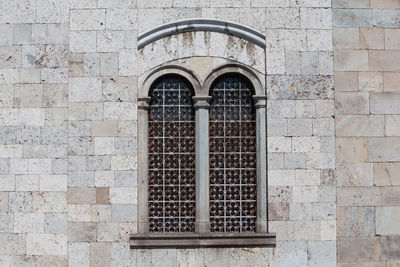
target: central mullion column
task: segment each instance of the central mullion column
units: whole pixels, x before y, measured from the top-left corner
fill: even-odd
[[[262,232],[264,233],[268,231],[267,224],[267,170],[266,131],[266,96],[260,95],[254,95],[253,98],[255,103],[256,113],[256,141],[257,145],[256,150],[257,180],[257,232]]]
[[[195,123],[196,131],[195,136],[196,148],[196,166],[195,170],[196,186],[196,228],[195,226],[196,233],[210,233],[209,197],[209,107],[210,109],[209,100],[212,98],[208,96],[199,96],[194,98],[193,96],[195,112]]]

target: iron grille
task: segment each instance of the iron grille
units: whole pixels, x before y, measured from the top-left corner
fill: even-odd
[[[213,85],[210,112],[210,210],[211,232],[239,232],[256,231],[256,135],[255,112],[251,88],[247,81],[236,75],[223,76]]]
[[[194,232],[195,226],[195,130],[192,94],[188,83],[179,77],[167,76],[156,82],[152,89],[149,113],[149,227],[151,232]]]

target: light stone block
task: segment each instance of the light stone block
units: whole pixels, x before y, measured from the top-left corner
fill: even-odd
[[[335,240],[336,242],[336,236],[337,232],[336,229],[336,221],[321,221],[321,240]]]
[[[293,221],[308,221],[312,220],[312,203],[301,203],[291,202],[290,205],[290,220]]]
[[[7,24],[0,24],[0,45],[11,45],[13,42],[13,25]]]
[[[16,175],[15,178],[15,190],[18,191],[38,191],[39,189],[39,175]]]
[[[15,125],[15,126],[19,124],[19,109],[5,108],[4,109],[0,109],[0,125],[3,126],[10,126]]]
[[[335,129],[334,120],[333,118],[316,118],[318,119],[313,119],[312,124],[312,135],[317,136],[333,136],[334,134]]]
[[[114,138],[112,137],[95,137],[94,141],[95,145],[95,154],[98,155],[110,155],[114,154]]]
[[[334,9],[332,10],[333,20],[333,26],[340,27],[371,27],[373,24],[373,13],[371,9]]]
[[[385,123],[386,135],[389,136],[400,136],[400,115],[388,115],[386,116],[385,117]]]
[[[335,166],[335,153],[327,152],[323,152],[319,153],[307,153],[306,156],[306,168],[311,169],[322,169],[320,170],[327,169],[333,169]]]
[[[398,145],[400,141],[400,137],[390,137],[382,138],[377,137],[373,138],[368,138],[368,158],[370,162],[391,162],[400,161],[400,151]]]
[[[293,170],[269,170],[268,173],[268,177],[269,177],[268,181],[268,185],[271,186],[285,186],[294,185],[295,183],[295,171]]]
[[[319,55],[319,74],[322,75],[333,75],[333,68],[334,70],[333,64],[334,66],[334,59],[333,61],[334,56],[333,52],[320,52]]]
[[[14,232],[17,233],[34,233],[38,234],[40,233],[44,233],[44,214],[42,213],[15,213],[14,216]]]
[[[82,222],[87,221],[87,222],[91,221],[91,205],[68,205],[68,221],[78,221]]]
[[[57,212],[55,213],[45,213],[44,222],[44,229],[45,233],[52,234],[67,234],[67,223],[68,225],[67,218],[67,214],[65,213],[61,213]]]
[[[314,202],[318,201],[318,187],[316,186],[293,186],[292,189],[292,201],[295,202]]]
[[[335,99],[335,106],[336,114],[347,114],[351,115],[358,114],[368,114],[369,112],[369,103],[370,105],[369,93],[341,92],[336,94]]]
[[[384,29],[366,28],[361,28],[360,31],[360,35],[361,49],[384,49],[385,45],[384,40],[385,42],[385,33]]]
[[[267,63],[266,61],[267,67],[267,73],[272,74],[285,74],[285,51],[282,49],[279,50],[277,49],[275,50],[271,50],[267,51],[266,55]]]
[[[115,187],[109,189],[110,191],[110,203],[113,204],[137,204],[137,188],[135,187],[129,188],[119,187],[121,188]]]
[[[57,23],[68,22],[69,14],[69,1],[67,0],[37,0],[36,7],[37,7],[36,12],[36,22],[43,23]]]
[[[312,203],[312,208],[313,206],[312,212],[312,216],[313,220],[336,220],[336,203]]]
[[[296,185],[319,185],[320,183],[320,171],[318,170],[297,170],[296,169],[295,174]]]
[[[372,50],[368,51],[368,67],[369,71],[389,71],[393,72],[400,71],[400,64],[398,61],[400,58],[400,51],[380,50]]]
[[[334,28],[333,31],[333,46],[337,49],[359,49],[360,47],[360,32],[358,28]]]
[[[400,205],[400,187],[383,187],[382,190],[382,205],[385,206],[395,206]]]
[[[308,242],[308,266],[313,267],[325,266],[328,267],[335,267],[336,265],[336,242],[330,241],[312,241]]]
[[[105,10],[103,9],[79,9],[77,10],[71,10],[70,15],[70,30],[95,30],[100,31],[105,29],[105,25],[106,19]]]
[[[337,203],[338,207],[341,206],[363,206],[361,207],[370,206],[381,206],[381,192],[380,188],[374,187],[337,187]]]
[[[32,255],[67,255],[67,235],[61,234],[27,234],[26,239],[26,248],[27,254]]]
[[[385,29],[385,38],[384,42],[385,44],[385,48],[389,50],[399,50],[400,48],[400,30],[398,29]]]
[[[122,204],[120,205],[112,205],[112,221],[117,222],[129,222],[136,221],[137,219],[137,205],[130,205]]]
[[[68,264],[69,266],[78,267],[89,267],[90,265],[90,256],[89,243],[79,242],[69,242],[68,245],[68,253],[69,257],[68,258],[69,262]]]
[[[107,10],[106,11],[106,26],[107,30],[135,30],[137,27],[137,14],[136,10],[132,9],[109,9]]]
[[[365,138],[336,138],[336,153],[337,157],[336,158],[337,162],[367,162],[368,156],[368,140]]]
[[[67,190],[67,176],[65,175],[40,175],[40,188],[39,186],[40,191],[62,191],[66,192]]]
[[[286,30],[279,30],[279,39],[280,47],[286,50],[288,50],[301,51],[306,49],[307,41],[306,36],[307,38],[306,31],[304,30],[288,30],[284,29]]]
[[[70,51],[73,52],[96,52],[97,48],[97,35],[96,31],[70,31],[69,37],[70,41]]]
[[[359,90],[362,91],[371,92],[375,92],[382,91],[383,89],[383,76],[381,72],[360,72],[359,75]]]
[[[273,152],[291,152],[291,138],[287,137],[268,137],[267,142],[268,146],[268,150],[270,153]]]
[[[33,204],[32,204],[34,213],[35,212],[66,212],[67,210],[67,196],[65,192],[33,192]]]
[[[293,225],[294,233],[294,240],[320,240],[321,227],[321,223],[318,221],[295,221]]]
[[[15,176],[13,175],[0,175],[0,190],[3,191],[14,191],[15,189]]]
[[[333,43],[332,36],[332,30],[308,30],[307,33],[307,45],[308,51],[331,51],[333,50],[332,41]]]
[[[266,28],[282,28],[286,29],[291,28],[299,28],[300,24],[300,13],[298,8],[285,8],[279,7],[281,8],[267,8],[266,11]]]
[[[307,243],[303,241],[292,241],[290,242],[277,242],[273,263],[273,266],[307,266]]]
[[[306,29],[331,29],[332,25],[332,13],[330,9],[318,8],[300,8],[300,24],[301,28]]]
[[[374,166],[374,184],[377,186],[395,186],[400,185],[400,163],[375,163]]]
[[[400,257],[399,252],[400,242],[400,238],[397,236],[391,236],[387,237],[383,237],[381,243],[381,247],[382,259],[386,260],[399,260]],[[397,262],[393,262],[393,266],[394,266],[400,262],[398,261]],[[390,264],[389,267],[391,266]]]
[[[136,103],[128,102],[105,102],[104,105],[104,118],[107,120],[137,120],[137,107]]]
[[[358,91],[359,87],[359,80],[358,73],[356,72],[335,72],[334,78],[335,86],[335,90],[338,91]]]
[[[368,236],[375,236],[375,216],[373,207],[337,207],[337,233],[338,237]]]
[[[137,157],[133,155],[125,155],[123,156],[112,156],[111,159],[111,169],[114,170],[132,170],[137,169]]]
[[[319,152],[320,150],[320,139],[317,137],[293,137],[292,140],[292,151],[295,152],[304,152],[308,153],[313,152]]]
[[[97,78],[84,77],[80,78],[70,78],[68,91],[69,91],[68,97],[70,102],[89,102],[100,101],[102,98],[101,84],[101,80]]]
[[[399,27],[399,23],[398,18],[399,20],[399,14],[398,10],[383,10],[375,9],[373,12],[373,22],[376,27],[383,28],[397,28]]]
[[[17,83],[19,80],[19,73],[17,69],[0,69],[0,84],[10,84]]]
[[[363,71],[374,70],[370,68],[376,64],[374,58],[369,57],[368,52],[364,50],[335,50],[335,58],[334,67],[335,71]],[[369,58],[372,60],[374,65],[368,66]]]
[[[400,108],[398,104],[400,100],[400,94],[396,93],[373,93],[370,95],[370,99],[371,113],[374,114],[400,114]]]
[[[373,163],[344,163],[342,164],[337,164],[336,176],[337,178],[337,186],[373,186]]]
[[[347,136],[351,137],[352,136],[356,137],[361,136],[383,136],[385,129],[385,121],[384,116],[376,115],[336,115],[335,119],[336,123],[336,136]]]
[[[112,217],[111,210],[111,205],[92,205],[91,216],[91,221],[111,221]]]

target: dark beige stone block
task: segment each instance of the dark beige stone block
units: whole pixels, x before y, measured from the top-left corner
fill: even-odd
[[[68,241],[87,242],[94,242],[96,241],[97,229],[97,223],[91,222],[69,222],[68,227]]]
[[[380,237],[355,237],[353,238],[348,238],[338,239],[338,262],[355,262],[376,261],[380,261]]]
[[[384,236],[386,237],[382,237],[381,244],[382,261],[383,260],[400,260],[400,236]]]
[[[96,204],[108,204],[109,202],[109,188],[107,187],[102,187],[100,188],[96,188]]]
[[[96,202],[96,193],[95,188],[68,188],[67,196],[68,200],[68,204],[95,204]]]

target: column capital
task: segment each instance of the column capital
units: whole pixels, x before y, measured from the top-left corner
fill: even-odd
[[[257,109],[260,108],[265,108],[266,106],[266,104],[267,96],[263,95],[253,95],[253,98],[255,102],[255,106]]]
[[[138,109],[147,110],[149,109],[151,97],[138,97]]]
[[[197,109],[209,109],[210,105],[209,102],[211,100],[211,96],[195,96],[193,97],[194,103],[194,108]]]

